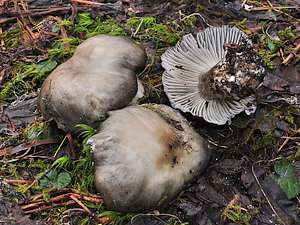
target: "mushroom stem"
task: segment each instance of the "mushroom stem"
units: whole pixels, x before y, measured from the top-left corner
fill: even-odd
[[[224,48],[227,52],[225,57],[223,58],[214,66],[210,70],[199,77],[199,82],[198,86],[200,95],[207,100],[220,100],[239,101],[252,94],[255,94],[257,88],[263,79],[265,71],[262,64],[262,61],[257,52],[255,52],[250,44],[243,40],[240,45],[224,43]]]
[[[165,69],[162,79],[165,93],[166,93],[172,106],[179,109],[183,112],[190,113],[194,116],[201,117],[207,122],[222,125],[228,122],[230,124],[231,120],[235,115],[244,111],[249,115],[255,111],[256,107],[256,91],[263,80],[265,72],[262,61],[258,54],[253,49],[251,40],[248,39],[247,35],[235,27],[223,26],[218,28],[211,27],[202,32],[198,33],[196,38],[191,34],[186,35],[173,47],[168,49],[162,56],[162,65]]]

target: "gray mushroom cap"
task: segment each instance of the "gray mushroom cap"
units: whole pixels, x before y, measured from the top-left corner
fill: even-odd
[[[100,121],[104,119],[108,110],[122,108],[131,103],[143,94],[143,90],[138,91],[138,87],[143,88],[140,82],[138,86],[137,74],[144,68],[147,57],[145,52],[140,47],[127,37],[102,34],[88,39],[77,47],[72,57],[53,71],[46,79],[42,85],[38,100],[38,107],[45,119],[49,121],[53,119],[57,122],[58,127],[67,132],[75,133],[78,130],[74,126],[78,124],[86,124],[96,129],[99,125]]]
[[[134,212],[144,210],[149,210],[157,206],[160,200],[166,197],[166,203],[172,200],[184,187],[188,183],[202,172],[208,164],[211,154],[206,143],[200,135],[194,131],[187,120],[177,111],[168,106],[162,105],[147,104],[147,105],[127,107],[119,110],[109,112],[109,117],[100,125],[98,133],[89,139],[87,143],[92,145],[92,150],[94,157],[94,170],[95,184],[103,199],[106,206],[112,210],[124,212]]]
[[[184,112],[188,112],[197,117],[203,117],[207,122],[222,125],[227,122],[230,124],[231,120],[235,115],[245,111],[248,115],[252,113],[256,110],[256,91],[263,79],[265,71],[260,58],[257,53],[253,51],[252,42],[248,39],[247,35],[235,27],[223,26],[221,27],[211,27],[204,30],[204,32],[198,33],[195,39],[192,34],[185,35],[173,48],[169,48],[162,56],[162,65],[165,69],[162,79],[164,88],[172,106],[179,109]],[[228,44],[230,51],[224,47],[224,44]],[[243,47],[248,53],[240,51]],[[239,49],[235,52],[231,50],[235,48]]]

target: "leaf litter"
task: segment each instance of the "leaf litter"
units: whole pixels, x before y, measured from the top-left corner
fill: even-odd
[[[26,220],[28,224],[43,224],[49,219],[52,225],[68,221],[84,224],[94,221],[99,223],[150,224],[300,224],[297,180],[300,180],[299,151],[299,120],[300,76],[298,47],[300,34],[299,25],[299,4],[295,1],[287,1],[284,8],[281,1],[163,1],[144,1],[138,0],[106,1],[100,5],[93,5],[87,1],[70,1],[70,5],[59,1],[47,1],[37,0],[29,2],[17,1],[17,5],[10,1],[2,1],[0,5],[1,44],[0,59],[1,108],[0,113],[0,147],[2,155],[0,174],[18,190],[26,195],[29,202],[19,201],[20,206],[5,198],[3,205],[5,210],[0,211],[1,220],[9,222],[9,213],[17,222]],[[43,123],[36,109],[36,94],[46,76],[58,65],[69,58],[77,45],[90,35],[103,32],[112,32],[118,35],[129,35],[144,48],[149,56],[147,68],[140,76],[146,90],[146,97],[142,98],[140,103],[151,102],[169,104],[161,83],[162,68],[160,56],[168,47],[173,46],[185,33],[196,33],[208,26],[220,26],[224,24],[232,24],[243,30],[251,37],[255,47],[261,54],[268,69],[266,77],[259,91],[260,104],[256,113],[251,116],[239,115],[235,118],[244,122],[239,125],[225,125],[220,127],[201,122],[194,122],[194,127],[210,144],[213,154],[210,164],[204,173],[169,205],[162,205],[155,211],[138,213],[134,215],[120,215],[116,213],[110,213],[100,204],[94,206],[90,198],[96,193],[93,188],[87,189],[84,185],[75,187],[79,190],[62,188],[65,192],[50,188],[43,191],[40,183],[36,181],[38,173],[46,171],[44,167],[35,160],[39,157],[50,165],[58,158],[72,159],[72,149],[75,145],[76,156],[89,162],[88,147],[80,144],[81,139],[68,138],[51,123],[51,135],[43,140],[33,140],[24,134],[27,129],[44,130],[36,127]],[[84,203],[90,210],[79,213],[81,195],[86,196]],[[42,195],[48,201],[32,202],[34,196]],[[71,160],[64,170],[69,171],[73,170],[75,165]],[[84,26],[76,26],[80,21],[81,14],[81,22],[90,21]],[[34,160],[38,166],[33,168],[28,159]],[[69,216],[65,217],[58,211],[62,209]],[[60,20],[67,21],[66,25],[58,25]],[[22,180],[32,184],[23,187]],[[86,149],[85,155],[81,155],[82,148]],[[287,64],[283,63],[292,54]],[[32,66],[24,70],[25,65]],[[84,161],[77,161],[82,166]],[[58,149],[60,153],[54,158]],[[63,203],[54,205],[58,201]],[[42,216],[36,212],[43,212]]]

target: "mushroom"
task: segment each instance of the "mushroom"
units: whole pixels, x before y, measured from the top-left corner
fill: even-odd
[[[199,134],[193,130],[188,121],[177,111],[168,106],[151,104],[147,104],[140,106],[131,106],[118,110],[108,112],[109,117],[99,126],[99,132],[86,142],[92,146],[92,152],[94,156],[94,170],[95,184],[103,199],[105,204],[109,209],[122,212],[133,212],[145,210],[149,210],[157,206],[161,199],[166,199],[164,203],[171,201],[183,188],[203,171],[208,164],[211,154],[207,144]]]
[[[192,114],[194,116],[201,117],[208,122],[219,125],[225,124],[226,122],[231,123],[231,118],[245,110],[248,116],[256,110],[256,91],[263,80],[265,72],[261,58],[258,53],[253,50],[252,43],[244,32],[235,27],[224,26],[220,27],[211,27],[204,30],[204,32],[198,33],[195,39],[192,34],[185,35],[180,42],[173,47],[168,49],[162,56],[162,65],[165,69],[162,78],[164,89],[173,107]]]
[[[105,34],[101,34],[88,39],[77,47],[72,57],[53,71],[46,79],[42,85],[38,100],[38,107],[46,120],[50,121],[54,118],[59,128],[67,132],[75,133],[78,129],[74,125],[81,124],[85,124],[94,128],[98,127],[100,123],[105,117],[108,110],[122,108],[134,102],[139,97],[143,96],[143,86],[137,79],[137,74],[144,68],[147,57],[146,53],[128,37],[120,36],[116,36]]]

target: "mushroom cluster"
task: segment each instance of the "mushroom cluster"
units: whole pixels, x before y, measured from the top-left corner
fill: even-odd
[[[94,128],[98,128],[98,133],[88,140],[88,144],[92,145],[94,160],[94,169],[95,185],[103,198],[106,206],[113,210],[124,212],[130,212],[153,209],[164,197],[168,203],[190,182],[202,172],[208,164],[211,154],[205,141],[190,125],[188,121],[177,111],[167,106],[150,104],[141,106],[128,106],[135,102],[137,98],[142,96],[143,85],[137,80],[137,73],[143,69],[147,57],[144,51],[129,38],[109,35],[98,35],[87,40],[77,47],[72,58],[55,69],[43,83],[38,100],[38,107],[46,120],[54,119],[60,128],[67,132],[76,133],[76,124],[85,124]],[[109,116],[104,122],[100,121]]]
[[[194,116],[201,117],[205,120],[210,123],[221,125],[231,122],[231,118],[244,111],[249,115],[256,110],[256,93],[257,89],[263,80],[265,73],[261,57],[253,49],[252,42],[248,39],[247,35],[235,27],[224,26],[220,27],[211,27],[198,34],[196,38],[191,34],[185,35],[179,43],[174,47],[167,50],[162,56],[162,66],[166,69],[162,77],[164,89],[173,107],[192,114]]]
[[[123,108],[143,95],[143,86],[137,79],[137,74],[144,68],[147,58],[146,52],[142,49],[129,38],[124,36],[117,36],[102,34],[88,39],[78,46],[70,59],[55,69],[46,79],[42,85],[38,100],[38,107],[46,120],[50,121],[53,119],[57,122],[58,127],[66,132],[74,133],[78,130],[75,126],[78,124],[85,124],[96,129],[104,119],[108,110]]]
[[[98,133],[89,139],[87,143],[91,144],[94,157],[94,170],[95,184],[99,191],[103,199],[106,206],[113,210],[124,212],[131,212],[149,209],[157,206],[160,200],[165,199],[165,204],[173,199],[184,187],[187,184],[204,170],[208,163],[211,155],[203,138],[190,126],[188,121],[177,111],[165,105],[160,105],[148,104],[150,105],[132,106],[117,110],[108,112],[109,117],[100,125]]]

